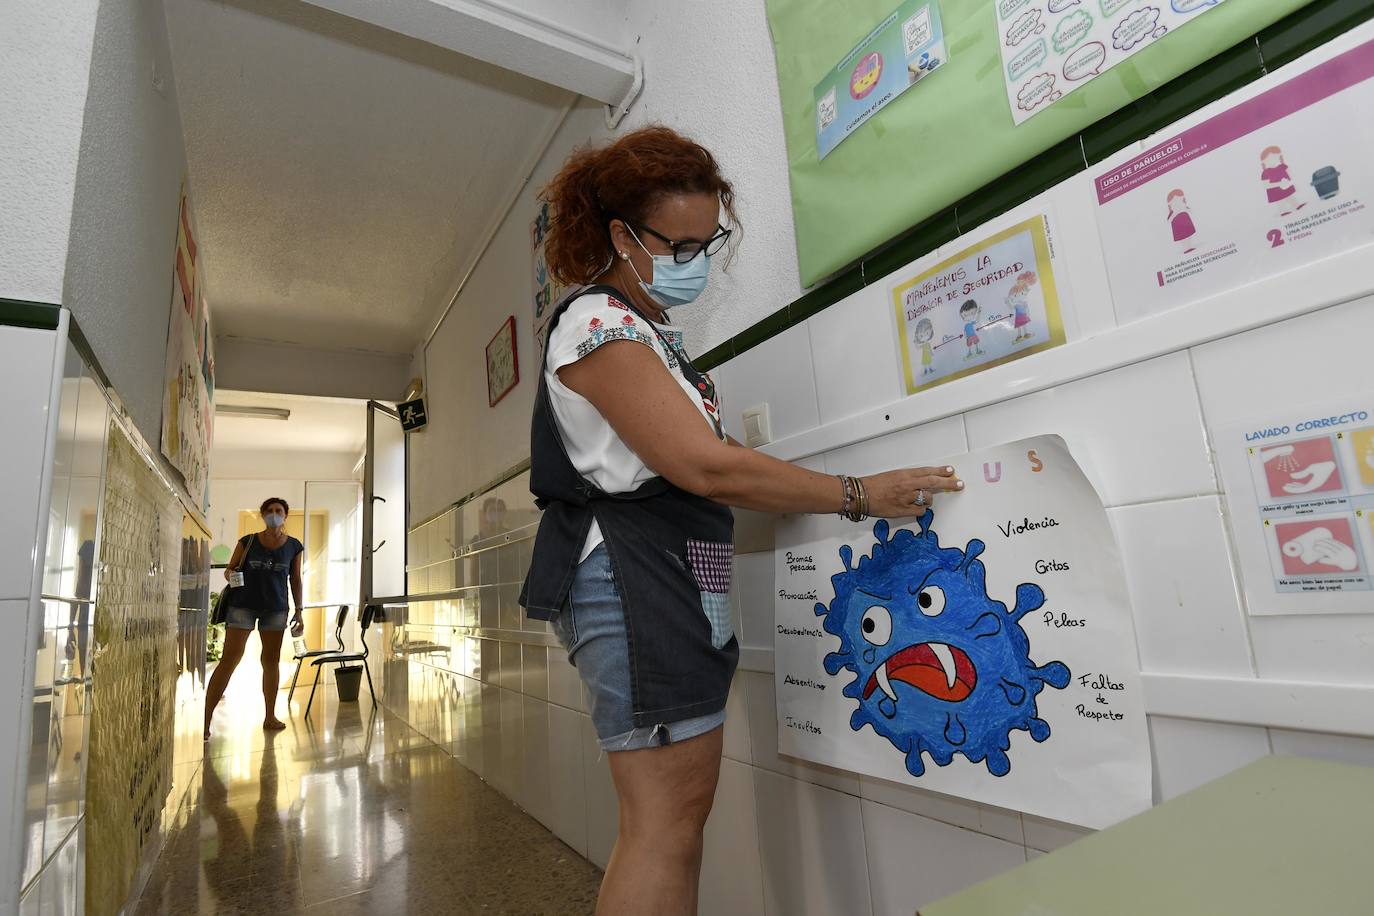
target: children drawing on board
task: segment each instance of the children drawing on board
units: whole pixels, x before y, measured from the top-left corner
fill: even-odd
[[[1261,170],[1260,177],[1264,184],[1267,198],[1275,215],[1279,217],[1285,217],[1300,209],[1307,204],[1299,199],[1296,187],[1292,180],[1281,149],[1277,146],[1269,146],[1260,153]]]
[[[1030,327],[1031,321],[1029,314],[1028,294],[1030,288],[1036,281],[1036,274],[1030,270],[1019,275],[1010,290],[1007,297],[1007,303],[1013,310],[1013,328],[1017,331],[1012,343],[1018,343],[1031,338],[1033,332]]]
[[[975,300],[969,299],[961,306],[959,312],[960,318],[964,323],[964,337],[967,349],[965,360],[971,359],[974,355],[983,355],[984,353],[979,345],[980,341],[976,324],[981,312],[981,308]]]
[[[932,341],[934,334],[933,325],[929,318],[921,318],[916,324],[914,333],[915,341],[921,348],[921,355],[922,375],[934,374]]]
[[[1167,219],[1171,227],[1173,239],[1178,246],[1181,254],[1187,254],[1197,249],[1194,240],[1196,230],[1184,192],[1180,189],[1173,189],[1167,194],[1166,201],[1168,210]]]

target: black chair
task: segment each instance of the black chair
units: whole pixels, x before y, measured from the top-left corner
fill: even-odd
[[[346,623],[349,610],[349,606],[341,605],[338,610],[334,636],[337,648],[312,650],[296,654],[293,657],[297,664],[293,676],[288,694],[288,711],[290,708],[290,704],[304,659],[313,658],[347,652],[342,636],[342,630]]]
[[[354,653],[341,652],[327,654],[312,660],[312,667],[318,667],[328,664],[341,665],[357,661],[362,662],[374,708],[378,705],[367,662],[368,652],[366,634],[378,610],[378,606],[369,604],[364,609],[361,620],[360,640],[363,651]],[[305,716],[308,717],[319,680],[318,672],[305,710]]]

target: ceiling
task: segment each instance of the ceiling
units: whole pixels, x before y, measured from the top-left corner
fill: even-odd
[[[290,451],[308,452],[361,453],[365,445],[366,431],[366,401],[221,390],[216,391],[216,407],[231,405],[284,408],[291,412],[288,420],[239,417],[216,413],[214,429],[214,447],[216,451],[245,451],[269,449],[275,452]]]
[[[386,353],[410,353],[418,344],[509,200],[523,166],[571,97],[567,92],[514,73],[293,0],[179,0],[166,6],[197,229],[217,335]]]

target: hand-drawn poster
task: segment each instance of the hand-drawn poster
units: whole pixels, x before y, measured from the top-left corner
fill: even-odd
[[[85,913],[98,916],[115,913],[128,896],[146,844],[157,829],[172,781],[175,699],[177,675],[182,506],[116,422],[109,427],[100,539],[99,581],[95,606],[88,772]]]
[[[210,450],[213,440],[214,355],[208,305],[203,293],[189,200],[183,185],[180,201],[171,311],[167,339],[161,450],[170,463],[181,473],[193,502],[203,510],[208,507]]]
[[[536,364],[542,365],[545,348],[545,336],[547,324],[551,317],[551,306],[560,300],[567,288],[556,280],[549,270],[545,258],[545,243],[550,223],[549,204],[541,203],[539,212],[531,224],[534,329]]]
[[[1374,195],[1374,117],[1374,28],[1365,28],[1361,36],[1351,35],[1241,92],[1242,100],[1223,110],[1189,121],[1161,142],[1113,162],[1095,178],[1100,232],[1115,305],[1121,322],[1137,320],[1368,243],[1374,235],[1374,211],[1365,195]]]
[[[1236,546],[1240,556],[1249,612],[1258,615],[1317,613],[1374,613],[1374,397],[1374,393],[1282,411],[1221,427],[1214,435]]]
[[[906,0],[850,51],[814,88],[818,158],[823,159],[855,130],[880,110],[948,60],[938,0]]]
[[[1019,125],[1108,70],[1219,4],[1222,0],[1072,0],[995,0],[1006,91],[1015,123]]]
[[[911,393],[1062,344],[1065,339],[1054,269],[1055,254],[1048,216],[1040,215],[997,233],[912,278],[900,279],[891,291],[906,394]]]
[[[775,667],[780,753],[1069,823],[1101,829],[1151,805],[1151,765],[1133,625],[1115,541],[1101,502],[1059,436],[1042,436],[949,459],[966,484],[964,492],[936,497],[934,509],[919,519],[855,523],[829,516],[791,517],[777,530]]]

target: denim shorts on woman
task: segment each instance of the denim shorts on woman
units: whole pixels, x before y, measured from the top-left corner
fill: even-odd
[[[230,606],[226,611],[226,624],[228,628],[251,630],[256,628],[260,631],[283,631],[287,628],[288,610],[274,611],[268,611]]]
[[[603,751],[635,750],[683,741],[713,730],[725,722],[725,710],[667,724],[635,728],[633,724],[629,654],[624,612],[611,568],[608,551],[604,542],[578,565],[567,603],[553,620],[554,630],[590,694],[591,717]]]

